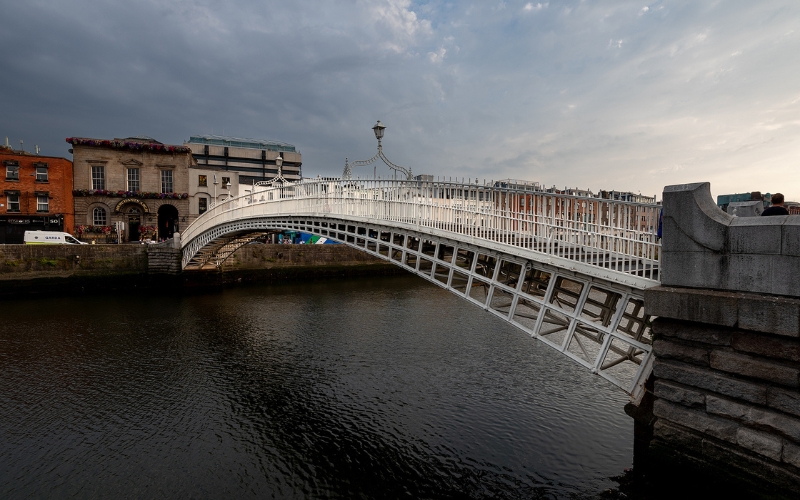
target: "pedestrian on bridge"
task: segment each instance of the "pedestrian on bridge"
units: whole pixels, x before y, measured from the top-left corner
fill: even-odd
[[[768,216],[789,215],[788,210],[784,206],[784,195],[780,193],[776,193],[772,195],[771,200],[772,206],[763,211],[762,216]]]

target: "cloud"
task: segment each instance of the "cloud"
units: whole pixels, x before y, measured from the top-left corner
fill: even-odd
[[[416,45],[420,37],[429,36],[432,32],[430,21],[418,18],[415,12],[409,9],[411,4],[410,0],[383,0],[375,2],[366,0],[362,3],[367,7],[371,21],[388,32],[389,36],[383,45],[399,53],[405,52],[410,47]]]
[[[431,62],[436,64],[441,63],[445,56],[447,51],[444,47],[440,47],[438,51],[434,52],[429,52],[428,57]]]
[[[545,2],[544,4],[542,3],[538,3],[534,4],[529,2],[529,3],[525,4],[523,8],[524,11],[529,11],[527,12],[534,11],[540,11],[548,7],[549,3]]]
[[[792,61],[800,49],[800,33],[794,32],[800,6],[776,0],[732,5],[725,3],[661,3],[643,8],[641,4],[564,1],[555,12],[547,2],[510,3],[502,10],[496,3],[395,0],[273,0],[179,0],[128,4],[79,0],[64,2],[0,0],[4,16],[15,21],[0,31],[6,77],[0,80],[0,137],[42,146],[44,154],[66,155],[65,136],[112,137],[143,133],[168,143],[181,143],[193,134],[214,132],[290,142],[302,151],[305,175],[339,175],[345,160],[371,158],[376,146],[370,127],[379,119],[388,126],[382,147],[389,158],[420,173],[493,178],[510,177],[584,188],[660,192],[664,185],[709,180],[715,193],[783,190],[789,198],[800,199],[798,119],[800,103]]]

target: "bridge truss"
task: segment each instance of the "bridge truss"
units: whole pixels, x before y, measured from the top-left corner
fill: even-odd
[[[493,185],[435,181],[348,180],[332,181],[317,180],[271,187],[217,204],[189,226],[182,236],[184,269],[201,268],[210,262],[218,266],[234,249],[264,232],[287,230],[303,231],[339,241],[402,267],[446,289],[509,322],[629,393],[635,402],[644,394],[644,383],[651,370],[652,334],[643,308],[642,289],[658,284],[657,206],[500,188]]]

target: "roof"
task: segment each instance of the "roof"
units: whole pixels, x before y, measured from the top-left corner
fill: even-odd
[[[131,137],[123,139],[116,138],[112,140],[88,138],[68,137],[65,141],[73,145],[77,145],[93,147],[102,147],[115,149],[140,150],[155,152],[172,153],[191,153],[190,148],[180,145],[167,145],[147,137]]]
[[[268,150],[286,152],[296,152],[295,146],[290,144],[278,141],[261,140],[249,138],[244,138],[215,135],[192,135],[187,143],[194,144],[201,144],[264,150]]]
[[[143,135],[139,136],[134,136],[128,137],[123,139],[115,138],[115,140],[129,141],[134,142],[142,142],[149,143],[164,144],[151,137]]]

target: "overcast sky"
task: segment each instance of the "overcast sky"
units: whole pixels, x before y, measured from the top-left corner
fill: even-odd
[[[341,175],[345,157],[355,160],[373,157],[376,144],[371,128],[379,118],[387,127],[383,150],[391,160],[418,173],[487,179],[519,178],[551,185],[659,194],[667,184],[710,181],[714,195],[755,190],[785,193],[788,199],[800,200],[800,1],[528,1],[266,0],[0,0],[4,28],[0,32],[0,140],[7,136],[14,147],[40,145],[43,154],[68,157],[66,136],[109,138],[146,134],[166,143],[181,144],[194,134],[222,134],[290,142],[303,154],[303,175]]]

